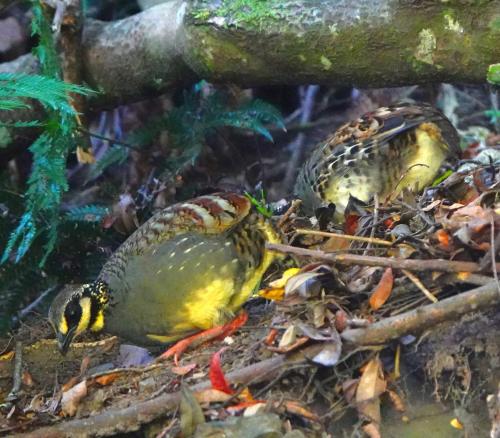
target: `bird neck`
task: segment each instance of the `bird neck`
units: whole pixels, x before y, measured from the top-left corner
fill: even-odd
[[[102,330],[104,326],[104,311],[109,301],[109,287],[107,283],[101,280],[96,280],[86,288],[86,293],[90,300],[90,311],[88,327],[91,330],[96,332]]]

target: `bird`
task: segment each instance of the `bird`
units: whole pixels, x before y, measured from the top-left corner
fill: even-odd
[[[202,196],[170,206],[155,214],[132,234],[114,253],[104,265],[95,281],[87,284],[66,286],[54,299],[50,307],[48,318],[55,331],[60,351],[66,353],[72,341],[82,333],[104,331],[140,345],[166,344],[229,322],[248,299],[277,255],[265,248],[266,242],[280,243],[280,236],[269,220],[253,209],[251,201],[242,194],[226,192]]]
[[[376,194],[381,201],[392,200],[405,189],[420,191],[433,182],[443,163],[448,159],[458,159],[460,152],[458,133],[449,120],[437,109],[426,103],[411,104],[407,103],[401,103],[379,108],[343,125],[324,141],[318,144],[299,172],[293,193],[302,201],[304,211],[310,215],[323,208],[335,206],[333,218],[334,222],[342,222],[347,205],[351,196],[367,203]]]

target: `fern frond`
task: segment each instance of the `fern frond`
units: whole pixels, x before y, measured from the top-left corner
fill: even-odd
[[[68,99],[68,93],[89,94],[91,90],[62,82],[60,78],[60,69],[49,22],[45,16],[43,6],[39,0],[32,0],[33,11],[32,32],[39,36],[39,45],[33,50],[38,57],[43,75],[25,75],[0,73],[0,97],[6,107],[21,107],[26,104],[23,99],[30,98],[39,100],[47,111],[47,118],[44,124],[44,131],[29,148],[33,156],[33,163],[25,198],[25,211],[17,227],[12,233],[3,252],[1,263],[6,262],[12,252],[16,253],[15,259],[16,263],[25,255],[36,236],[43,232],[46,237],[44,252],[39,265],[43,267],[49,255],[56,247],[60,220],[59,211],[63,192],[68,190],[66,175],[66,160],[69,152],[75,148],[78,137],[74,135],[77,130],[76,112]]]
[[[30,105],[22,99],[36,99],[46,108],[63,112],[74,115],[75,111],[68,101],[68,93],[74,93],[84,95],[88,95],[94,93],[90,88],[67,83],[55,78],[39,75],[31,75],[16,73],[0,73],[0,110],[8,110],[22,108],[30,108]]]
[[[95,163],[91,167],[87,178],[87,182],[95,179],[99,177],[106,169],[112,165],[118,164],[123,164],[129,156],[129,150],[126,148],[121,146],[115,145],[107,150],[101,158]]]
[[[75,207],[69,210],[65,215],[65,220],[73,222],[101,222],[104,217],[109,214],[109,210],[107,207],[96,205],[87,205],[80,207]]]

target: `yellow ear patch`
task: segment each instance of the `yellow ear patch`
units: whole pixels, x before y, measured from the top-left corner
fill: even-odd
[[[80,307],[82,312],[80,320],[77,327],[75,335],[77,335],[88,329],[91,315],[91,299],[88,297],[84,297],[79,300]]]
[[[68,326],[64,314],[61,318],[61,319],[58,326],[58,332],[64,335],[66,335],[68,331]]]
[[[95,320],[93,324],[91,325],[90,330],[96,332],[102,330],[104,326],[104,315],[103,310],[99,310],[99,311]]]

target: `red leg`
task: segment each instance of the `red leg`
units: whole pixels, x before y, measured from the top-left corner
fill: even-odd
[[[214,327],[210,329],[202,331],[179,341],[158,357],[158,360],[164,360],[174,356],[174,362],[178,365],[178,361],[184,352],[189,348],[198,346],[205,343],[208,343],[215,340],[222,339],[230,335],[247,322],[248,318],[248,314],[244,311],[243,311],[228,323],[223,325]]]

